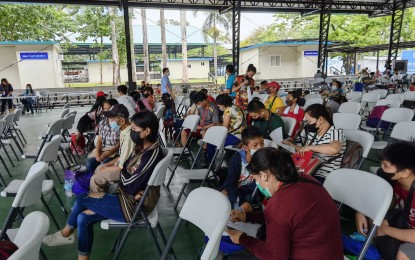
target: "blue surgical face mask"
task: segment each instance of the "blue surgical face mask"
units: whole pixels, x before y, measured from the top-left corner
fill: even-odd
[[[270,198],[272,196],[269,190],[268,191],[268,187],[265,188],[265,189],[261,186],[259,182],[257,180],[256,184],[259,190],[265,197]]]
[[[120,130],[120,126],[115,122],[114,121],[110,121],[109,124],[110,127],[112,131],[118,132]]]

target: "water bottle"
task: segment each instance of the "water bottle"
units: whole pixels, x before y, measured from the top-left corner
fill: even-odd
[[[65,195],[68,197],[72,197],[73,195],[72,189],[74,182],[71,178],[70,180],[65,180],[64,187],[65,191]]]

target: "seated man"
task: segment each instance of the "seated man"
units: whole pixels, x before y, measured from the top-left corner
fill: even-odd
[[[111,127],[106,117],[99,122],[98,133],[95,140],[96,140],[95,149],[89,154],[86,162],[86,166],[89,172],[93,173],[98,166],[102,163],[110,162],[119,150],[120,145],[119,140],[120,133],[116,126]],[[103,102],[103,111],[105,112],[110,110],[114,104],[118,104],[117,100],[113,99],[108,99]]]
[[[120,171],[122,170],[124,163],[134,151],[135,145],[130,136],[131,128],[130,121],[128,120],[129,116],[129,112],[125,106],[121,104],[116,104],[108,111],[103,113],[106,118],[108,118],[111,129],[120,129],[120,142],[119,157],[114,158],[113,160],[98,167],[90,181],[90,188],[92,192],[106,192],[107,189],[110,182],[114,181],[118,181],[120,178]]]
[[[415,153],[415,144],[407,142],[392,143],[381,151],[381,169],[377,174],[381,177],[392,183],[394,194],[394,199],[390,208],[394,209],[395,207],[404,208],[410,194],[411,186],[413,186],[415,181],[415,160],[412,158]],[[382,255],[382,259],[392,259],[405,260],[414,259],[415,253],[415,199],[412,199],[412,203],[409,207],[409,213],[406,220],[407,224],[407,228],[399,228],[393,227],[393,217],[397,214],[387,214],[385,219],[377,231],[377,238],[376,243]],[[359,233],[366,235],[369,229],[368,221],[364,215],[358,212],[356,215],[356,223]],[[396,247],[397,252],[390,252],[392,248],[386,244],[393,242],[385,237],[386,236],[398,240],[402,243],[398,248]]]
[[[247,111],[253,120],[253,125],[259,128],[262,134],[265,139],[270,139],[269,134],[277,128],[281,127],[282,129],[283,136],[285,136],[284,123],[280,116],[274,114],[265,108],[264,104],[258,100],[252,100],[248,105]]]
[[[207,130],[209,128],[220,123],[219,114],[219,110],[217,106],[209,101],[205,93],[199,90],[195,95],[193,100],[197,107],[198,115],[200,115],[200,119],[198,129],[196,134],[193,134],[197,137],[202,138]],[[184,148],[189,134],[191,130],[187,129],[181,132],[181,142]]]
[[[268,88],[269,96],[265,101],[264,104],[265,108],[272,112],[273,113],[278,115],[281,116],[284,111],[285,107],[284,102],[278,95],[278,92],[281,87],[277,82],[273,81],[267,84]]]
[[[242,139],[242,149],[233,155],[230,162],[225,181],[220,190],[230,201],[233,209],[239,207],[246,212],[252,212],[252,208],[249,201],[250,198],[255,189],[256,185],[252,177],[246,168],[251,159],[253,154],[259,149],[264,148],[264,142],[261,131],[256,126],[249,126],[243,130],[241,135]]]

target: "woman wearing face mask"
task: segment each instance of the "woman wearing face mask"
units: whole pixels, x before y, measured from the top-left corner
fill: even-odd
[[[278,92],[280,88],[280,86],[277,82],[273,81],[268,83],[267,84],[269,92],[269,96],[264,103],[265,107],[271,112],[280,116],[281,116],[284,110],[283,110],[285,106],[283,100],[278,96]]]
[[[304,105],[303,101],[304,101],[301,97],[300,93],[297,91],[288,92],[286,99],[286,102],[287,106],[283,112],[282,116],[285,117],[290,117],[296,120],[296,123],[293,130],[291,138],[293,138],[297,132],[300,126],[300,124],[303,120],[304,116],[304,111],[300,106]],[[298,104],[300,102],[303,104]]]
[[[232,208],[239,208],[245,212],[249,212],[253,211],[250,202],[251,202],[251,198],[256,186],[252,177],[246,169],[247,164],[251,161],[252,155],[259,149],[264,148],[264,141],[260,130],[254,126],[248,126],[243,130],[241,135],[242,141],[242,146],[239,152],[234,153],[228,165],[228,169],[225,180],[222,186],[219,190],[227,197],[231,203]]]
[[[390,212],[386,215],[385,219],[377,231],[377,238],[375,238],[375,242],[382,255],[382,259],[388,260],[392,259],[403,260],[413,259],[415,255],[415,199],[413,198],[415,194],[411,194],[411,188],[415,183],[415,161],[413,157],[415,153],[415,144],[407,142],[397,142],[389,145],[381,151],[381,169],[376,173],[381,177],[391,183],[394,193],[394,198],[390,207]],[[363,214],[358,212],[356,215],[356,225],[359,232],[366,236],[370,228],[368,220]],[[401,219],[406,223],[406,227],[398,227],[396,222],[397,211],[406,209],[404,208],[408,207],[409,211],[405,219]],[[391,238],[398,240],[402,243],[392,250],[392,245],[387,245],[392,242]],[[410,201],[407,199],[412,199],[411,205],[405,205]]]
[[[219,110],[223,111],[223,126],[229,129],[229,133],[225,142],[225,146],[232,145],[234,146],[239,144],[240,140],[234,135],[241,134],[243,130],[246,126],[245,117],[243,112],[240,107],[233,105],[232,99],[229,95],[225,94],[219,94],[216,99],[216,105],[218,106]]]
[[[232,241],[243,246],[258,259],[305,259],[338,260],[343,259],[343,254],[339,213],[333,200],[326,190],[315,180],[311,177],[306,175],[302,176],[298,174],[290,155],[273,148],[264,148],[256,151],[247,167],[262,194],[270,198],[264,212],[257,212],[247,213],[233,209],[231,216],[232,221],[257,223],[266,225],[266,235],[264,240],[251,237],[238,230],[227,230]]]
[[[43,241],[46,245],[53,246],[71,244],[75,242],[74,230],[78,227],[78,260],[84,260],[88,259],[91,252],[93,241],[93,225],[105,219],[110,219],[121,222],[130,222],[136,208],[136,202],[139,201],[155,167],[163,159],[163,153],[158,142],[158,133],[159,123],[153,112],[149,111],[145,111],[135,114],[132,118],[132,123],[130,135],[136,146],[135,150],[121,168],[121,181],[114,194],[95,193],[83,194],[79,195],[73,207],[66,226],[61,230],[44,238]],[[152,187],[144,204],[145,213],[150,213],[155,207],[160,195],[160,187]]]
[[[118,153],[119,155],[110,161],[102,165],[96,169],[95,173],[92,177],[90,183],[90,190],[93,192],[106,192],[107,189],[110,182],[114,181],[118,181],[120,177],[119,173],[123,166],[125,162],[134,150],[135,144],[130,135],[131,131],[131,125],[128,119],[129,117],[129,111],[124,105],[120,104],[116,104],[108,111],[103,113],[106,118],[108,118],[109,124],[111,131],[117,132],[121,133],[119,135],[120,144]]]
[[[255,86],[255,81],[253,78],[256,73],[256,68],[253,64],[249,64],[245,75],[240,75],[235,78],[235,81],[233,85],[231,93],[235,93],[236,97],[235,104],[245,111],[247,108],[249,100],[249,96],[251,95],[253,90]]]
[[[29,112],[30,109],[32,115],[33,113],[34,115],[33,106],[33,105],[35,101],[32,97],[36,95],[35,94],[30,83],[26,85],[26,90],[21,95],[29,98],[23,98],[21,101],[24,106],[25,109],[23,109],[22,114],[25,114],[25,112]]]
[[[306,122],[305,130],[303,133],[303,140],[306,139],[304,147],[296,145],[286,141],[284,143],[292,146],[301,153],[308,151],[312,151],[316,155],[320,157],[324,162],[313,176],[320,182],[323,183],[328,174],[334,170],[339,169],[341,166],[342,159],[346,148],[346,139],[341,129],[335,129],[332,119],[324,106],[320,104],[313,104],[306,109],[304,118]]]

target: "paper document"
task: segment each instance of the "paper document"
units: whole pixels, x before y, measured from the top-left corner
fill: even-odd
[[[269,134],[271,139],[277,144],[281,143],[283,139],[283,134],[282,127],[280,127],[274,130]]]
[[[261,225],[259,224],[248,223],[240,222],[236,222],[228,221],[227,226],[236,230],[241,231],[247,234],[247,235],[255,238],[257,233],[257,231]]]
[[[284,144],[282,143],[278,143],[278,147],[279,146],[291,153],[295,153],[296,152],[295,148],[289,145]]]

